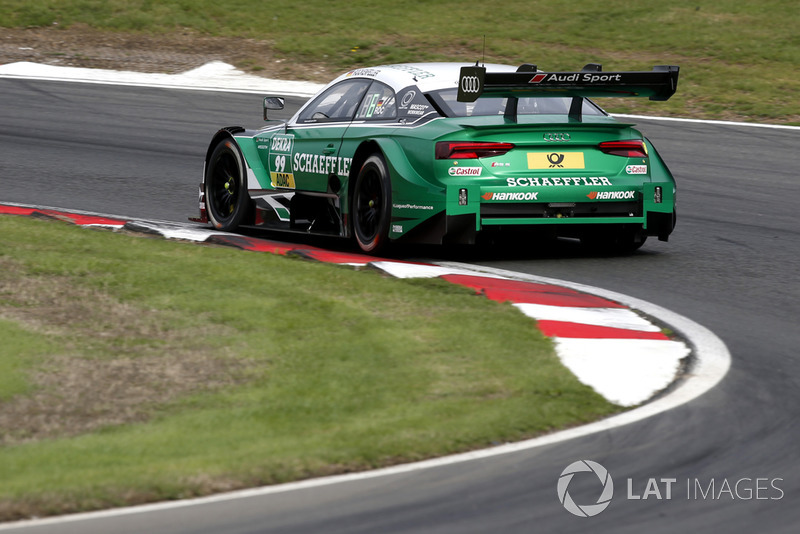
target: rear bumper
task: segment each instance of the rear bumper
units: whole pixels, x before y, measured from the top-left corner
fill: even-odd
[[[465,219],[471,221],[476,233],[486,228],[506,226],[529,227],[555,226],[569,228],[564,234],[571,234],[579,226],[612,225],[640,225],[643,234],[666,240],[675,226],[675,188],[673,182],[640,184],[636,187],[601,187],[581,186],[568,189],[508,187],[482,187],[478,185],[448,185],[446,193],[446,214],[448,220],[459,219],[462,234]]]

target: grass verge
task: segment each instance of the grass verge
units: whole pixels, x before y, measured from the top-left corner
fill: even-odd
[[[0,370],[0,520],[199,495],[217,491],[377,467],[516,440],[606,416],[619,410],[582,384],[560,365],[551,345],[530,320],[509,305],[493,302],[440,280],[400,280],[365,271],[270,255],[167,241],[75,227],[57,222],[0,216]]]
[[[575,70],[590,62],[602,63],[606,70],[650,69],[655,64],[679,64],[682,68],[678,93],[667,103],[651,103],[642,99],[612,99],[602,104],[610,111],[706,118],[799,124],[800,79],[795,72],[800,60],[800,13],[794,0],[762,0],[756,3],[742,0],[605,1],[583,0],[557,3],[538,0],[506,0],[498,10],[484,0],[418,1],[376,4],[363,0],[298,0],[279,9],[229,0],[114,0],[5,0],[0,8],[0,24],[6,27],[47,27],[66,28],[82,25],[109,32],[138,33],[155,39],[160,35],[189,33],[200,36],[218,36],[232,51],[252,41],[269,44],[270,56],[238,57],[238,66],[257,72],[278,63],[301,66],[286,75],[310,75],[304,64],[326,65],[334,73],[357,67],[399,62],[448,60],[538,64],[544,71]]]

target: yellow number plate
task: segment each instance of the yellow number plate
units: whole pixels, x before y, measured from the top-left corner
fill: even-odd
[[[536,152],[527,154],[529,169],[585,169],[584,158],[583,152]]]

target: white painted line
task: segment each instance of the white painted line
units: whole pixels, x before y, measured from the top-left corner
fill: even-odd
[[[654,394],[667,388],[675,379],[680,369],[681,360],[690,354],[690,349],[682,342],[666,340],[555,338],[557,352],[562,363],[582,382],[613,403],[627,407],[638,405],[652,398]]]
[[[525,315],[538,320],[548,320],[570,322],[648,332],[657,332],[662,330],[630,309],[620,308],[588,308],[546,305],[526,303],[515,303],[514,306],[520,309]]]
[[[475,276],[475,272],[460,268],[448,267],[433,265],[418,264],[389,261],[378,261],[368,264],[396,278],[435,278],[447,275],[464,275]],[[488,276],[492,278],[505,278],[498,276]]]
[[[117,224],[105,223],[103,224],[83,224],[79,226],[83,227],[87,227],[88,228],[93,227],[104,228],[108,228],[116,230],[119,230],[125,224]]]
[[[226,63],[215,61],[189,71],[178,74],[149,73],[55,66],[23,62],[0,65],[0,78],[22,78],[26,79],[144,87],[255,94],[275,93],[282,95],[302,96],[309,97],[316,93],[324,85],[310,82],[275,80],[247,74]]]
[[[696,119],[669,117],[648,116],[625,114],[611,114],[615,118],[624,118],[644,120],[665,121],[704,124],[714,124],[723,126],[752,127],[793,130],[800,131],[800,126],[757,123],[741,122],[716,120]]]
[[[168,239],[178,239],[191,241],[202,242],[215,235],[231,235],[228,233],[213,230],[199,226],[184,225],[176,223],[172,224],[164,223],[152,223],[144,221],[135,221],[130,225],[132,229],[137,230],[143,229],[158,233]]]
[[[153,224],[156,223],[167,225],[174,225],[179,223],[168,221],[162,221],[154,219],[146,220],[135,217],[98,212],[75,209],[42,205],[21,203],[2,201],[2,204],[19,208],[46,211],[67,212],[72,214],[99,217],[108,219],[119,220],[123,220],[129,222],[137,222]]]

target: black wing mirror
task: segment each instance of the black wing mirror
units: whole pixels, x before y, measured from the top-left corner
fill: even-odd
[[[285,99],[282,97],[271,97],[269,96],[264,98],[264,120],[266,121],[270,120],[268,117],[268,110],[280,110],[284,109],[285,105]]]

